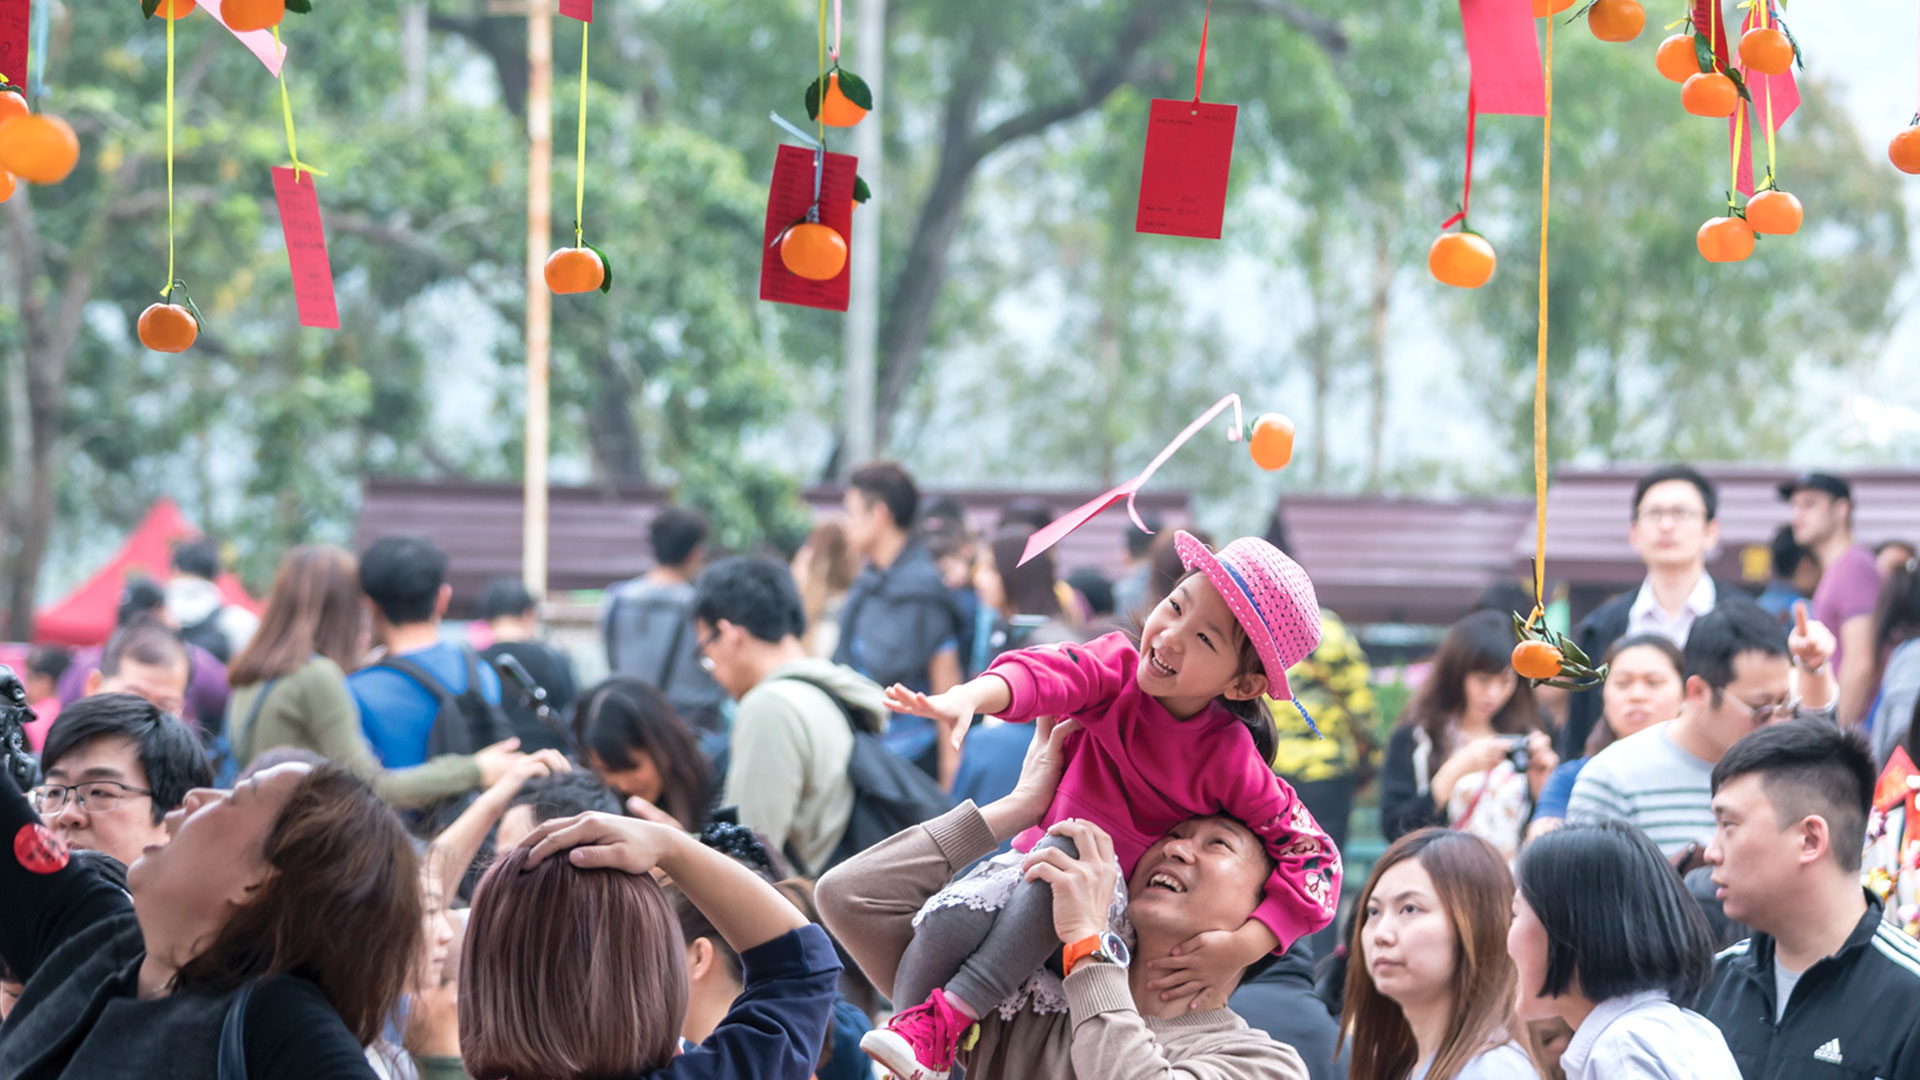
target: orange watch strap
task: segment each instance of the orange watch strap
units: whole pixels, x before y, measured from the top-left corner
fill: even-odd
[[[1082,940],[1065,945],[1063,949],[1063,973],[1069,976],[1079,961],[1099,950],[1103,935],[1097,933]]]

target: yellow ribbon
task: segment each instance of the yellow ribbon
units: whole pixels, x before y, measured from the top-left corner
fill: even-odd
[[[1543,607],[1546,555],[1547,475],[1547,397],[1549,312],[1548,307],[1548,255],[1553,77],[1553,18],[1548,18],[1544,52],[1545,82],[1540,257],[1538,296],[1538,318],[1537,357],[1534,411],[1534,456],[1536,499],[1536,551],[1534,559],[1534,582],[1536,605]]]
[[[175,55],[174,12],[169,4],[166,20],[165,144],[166,148],[167,198],[167,234],[169,262],[166,282],[160,293],[163,299],[169,299],[175,280],[174,219],[174,113]]]
[[[280,50],[283,59],[279,79],[280,94],[283,110],[283,117],[289,148],[290,161],[295,172],[295,181],[297,184],[302,171],[318,176],[327,176],[326,172],[304,164],[298,159],[294,119],[284,73],[284,50],[281,44],[278,26],[273,27],[273,33],[276,49]]]
[[[827,0],[819,0],[818,32],[819,36],[818,74],[818,94],[816,115],[819,142],[824,146],[825,138],[824,110],[825,106],[827,49],[826,50],[828,9]]]
[[[583,219],[586,159],[587,105],[590,22],[582,21],[582,50],[578,118],[576,176],[576,204],[575,219],[576,247],[583,246]]]

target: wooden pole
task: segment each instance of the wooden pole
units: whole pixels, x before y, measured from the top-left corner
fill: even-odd
[[[861,0],[857,10],[856,51],[849,66],[865,77],[876,96],[877,109],[853,130],[853,149],[859,160],[859,170],[875,195],[857,210],[851,253],[852,287],[844,342],[843,405],[845,440],[839,471],[842,480],[875,456],[875,382],[880,295],[880,236],[882,208],[885,204],[881,132],[887,98],[884,77],[886,0]]]
[[[544,266],[550,242],[552,137],[552,0],[532,0],[527,8],[529,72],[527,108],[530,141],[527,196],[526,396],[525,421],[523,581],[536,598],[545,596],[548,574],[548,482],[551,295],[544,282]]]

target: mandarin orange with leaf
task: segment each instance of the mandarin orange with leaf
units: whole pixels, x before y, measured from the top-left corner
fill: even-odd
[[[828,281],[838,277],[845,267],[848,259],[848,246],[844,237],[829,226],[820,223],[804,222],[789,229],[780,241],[780,254],[783,265],[796,276],[816,281]]]
[[[197,0],[160,0],[154,12],[155,16],[171,20],[177,20],[191,14],[197,7]]]
[[[545,281],[554,293],[563,295],[588,292],[601,288],[605,281],[605,265],[598,254],[585,247],[573,248],[560,248],[551,254],[545,265],[544,272]]]
[[[1795,52],[1789,37],[1777,27],[1755,27],[1742,35],[1738,50],[1741,63],[1752,71],[1771,76],[1787,74],[1795,60]]]
[[[1295,424],[1285,415],[1269,413],[1256,419],[1249,440],[1249,452],[1257,466],[1266,471],[1277,471],[1289,465],[1293,454],[1295,438]]]
[[[1521,677],[1537,681],[1552,679],[1558,676],[1564,668],[1565,658],[1559,649],[1545,641],[1529,640],[1516,645],[1511,655],[1512,666]]]
[[[1695,39],[1690,34],[1675,34],[1663,40],[1656,49],[1655,66],[1661,75],[1675,83],[1684,83],[1700,71]]]
[[[1689,114],[1706,117],[1723,118],[1732,116],[1738,107],[1740,99],[1739,92],[1730,78],[1716,71],[1696,73],[1685,81],[1682,91],[1682,106]]]
[[[1429,268],[1432,275],[1443,284],[1469,289],[1481,287],[1493,275],[1496,265],[1496,254],[1490,243],[1477,233],[1463,231],[1443,234],[1434,241],[1429,250]]]
[[[1900,171],[1910,174],[1920,174],[1920,123],[1900,131],[1890,142],[1888,150],[1889,159]]]
[[[1698,229],[1696,237],[1697,248],[1708,262],[1742,262],[1751,255],[1755,245],[1754,229],[1746,221],[1734,215],[1711,218]]]
[[[286,13],[286,0],[223,0],[222,15],[230,30],[237,32],[268,30],[280,24]]]
[[[1773,235],[1791,235],[1799,230],[1803,217],[1803,209],[1799,200],[1789,192],[1769,188],[1754,195],[1745,207],[1746,221],[1755,233]]]
[[[1645,10],[1637,0],[1595,0],[1588,9],[1588,23],[1591,31],[1599,40],[1616,43],[1631,41],[1641,33],[1645,22]]]
[[[195,343],[198,333],[198,322],[185,306],[163,302],[151,305],[140,316],[137,323],[137,335],[142,344],[155,351],[170,353],[183,352]]]
[[[18,117],[29,115],[30,110],[24,97],[17,90],[0,91],[0,125]]]

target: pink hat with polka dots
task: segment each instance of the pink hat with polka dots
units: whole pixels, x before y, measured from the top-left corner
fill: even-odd
[[[1311,655],[1320,642],[1322,626],[1314,586],[1303,568],[1267,541],[1256,537],[1239,537],[1215,554],[1189,532],[1181,531],[1175,535],[1175,546],[1185,568],[1204,570],[1252,641],[1264,665],[1269,682],[1268,696],[1281,701],[1293,700],[1286,671]]]

